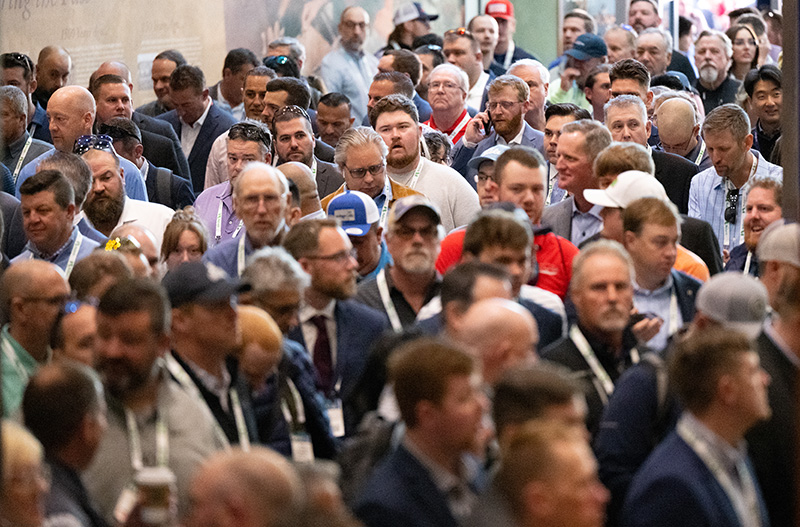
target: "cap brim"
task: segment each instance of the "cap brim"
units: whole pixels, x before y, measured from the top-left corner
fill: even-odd
[[[433,220],[438,224],[442,223],[441,222],[441,218],[438,213],[431,207],[427,205],[423,204],[417,204],[404,211],[402,215],[395,217],[395,222],[401,220],[411,212],[419,209],[425,212],[430,215]]]
[[[429,15],[426,14],[424,18],[425,18],[429,21],[434,21],[438,19],[439,18],[439,14]]]
[[[360,224],[356,225],[341,226],[342,228],[347,235],[357,236],[358,237],[366,235],[369,231],[372,225],[366,224]]]
[[[488,157],[480,156],[479,157],[473,158],[469,160],[468,165],[469,168],[479,169],[480,166],[483,162],[488,161],[496,161]]]
[[[612,208],[623,208],[620,204],[611,199],[605,191],[601,189],[586,189],[583,194],[585,200],[595,205]]]
[[[240,292],[249,287],[249,284],[240,284],[235,282],[223,281],[219,281],[200,293],[188,303],[196,303],[200,304],[221,302]]]
[[[763,329],[763,322],[727,322],[723,324],[726,328],[740,332],[746,336],[751,340],[756,340],[762,331]]]
[[[564,53],[577,60],[584,61],[593,58],[592,56],[580,50],[571,49]]]

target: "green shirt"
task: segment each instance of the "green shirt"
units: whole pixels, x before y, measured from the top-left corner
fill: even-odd
[[[38,363],[9,333],[7,323],[0,334],[0,345],[2,353],[2,377],[3,417],[10,417],[17,412],[21,404],[24,392],[30,378],[38,368]]]
[[[592,110],[592,106],[586,98],[582,90],[579,89],[577,83],[573,81],[572,85],[568,91],[561,90],[560,81],[558,78],[550,82],[550,87],[548,99],[552,104],[565,103],[572,103],[591,112]]]

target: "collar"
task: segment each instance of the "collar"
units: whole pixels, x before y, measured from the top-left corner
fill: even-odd
[[[469,88],[467,95],[467,99],[471,95],[475,95],[475,90],[478,89],[481,91],[481,97],[489,78],[489,74],[482,70],[479,76],[474,85]]]
[[[756,124],[756,130],[759,135],[763,135],[765,138],[769,139],[773,139],[779,137],[781,134],[781,129],[779,128],[775,133],[771,135],[764,131],[761,125],[761,123],[760,119],[759,119]]]
[[[201,128],[205,121],[207,117],[213,102],[209,95],[205,108],[205,109],[201,116],[191,125],[187,123],[181,118],[180,121],[182,125],[187,126],[193,129],[197,128],[197,129]]]
[[[54,252],[48,255],[42,252],[30,241],[26,242],[25,249],[31,252],[34,258],[50,262],[54,262],[62,254],[69,248],[71,248],[75,241],[78,231],[77,227],[73,225],[71,233],[66,242]]]
[[[573,198],[571,203],[572,207],[572,216],[579,215],[585,216],[588,215],[592,216],[602,221],[602,216],[601,218],[600,211],[604,208],[599,205],[593,205],[590,210],[584,213],[577,209],[577,206]]]
[[[660,287],[654,290],[649,290],[642,288],[634,279],[634,290],[635,294],[645,297],[649,297],[670,296],[673,285],[673,280],[671,272],[667,278],[666,282]]]
[[[365,56],[363,49],[361,49],[357,51],[353,51],[348,49],[341,45],[341,41],[338,46],[348,55],[352,57],[358,61],[359,60]]]
[[[741,441],[738,446],[734,448],[709,428],[690,412],[686,410],[679,420],[701,441],[707,445],[709,453],[730,473],[735,473],[737,465],[746,461],[746,445],[745,441]]]
[[[435,121],[433,114],[431,114],[430,125],[434,130],[438,130],[446,134],[452,133],[452,132],[461,122],[464,117],[467,113],[467,109],[465,107],[454,122],[452,126],[448,130],[444,130],[439,127],[438,126]]]
[[[740,194],[744,194],[746,189],[752,178],[758,171],[761,166],[764,159],[758,151],[750,148],[750,153],[754,156],[757,161],[756,164],[756,171],[750,174],[747,181],[739,188]],[[724,178],[716,173],[716,169],[714,169],[714,173],[717,177],[717,181],[714,186],[714,189],[726,186],[727,184],[728,178]],[[745,163],[748,167],[748,171],[751,171],[752,163]]]
[[[216,198],[224,201],[228,199],[228,198],[232,199],[232,186],[229,179],[227,180],[224,185],[221,186],[219,192],[216,196]]]
[[[448,496],[453,489],[468,486],[471,479],[469,473],[468,467],[462,460],[459,464],[459,474],[454,474],[444,467],[437,463],[421,451],[407,435],[402,440],[402,444],[409,452],[427,471],[438,489]]]
[[[6,145],[6,149],[13,157],[21,153],[25,143],[30,135],[26,129],[20,138]],[[13,165],[10,169],[14,169]]]
[[[144,181],[147,181],[147,176],[149,172],[149,170],[150,162],[146,160],[139,169],[141,175]]]
[[[301,322],[305,323],[309,322],[311,318],[318,315],[322,315],[328,320],[333,321],[335,320],[334,313],[336,302],[333,298],[323,309],[317,309],[303,302],[299,310],[298,315]]]
[[[221,377],[214,376],[198,365],[194,362],[187,358],[182,356],[181,358],[197,377],[204,386],[222,400],[225,400],[228,391],[231,385],[231,375],[226,365],[223,361],[221,368]]]
[[[24,368],[30,373],[36,370],[37,362],[10,333],[10,323],[6,323],[3,327],[0,333],[0,339],[9,342],[17,357]],[[50,355],[48,355],[48,363]]]

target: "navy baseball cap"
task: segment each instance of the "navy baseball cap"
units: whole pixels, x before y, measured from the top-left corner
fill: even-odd
[[[367,195],[361,192],[348,190],[332,199],[328,204],[327,213],[329,217],[337,218],[341,223],[342,228],[346,234],[356,236],[364,236],[370,229],[372,225],[380,220],[380,214],[374,200]]]
[[[578,60],[583,61],[593,58],[601,58],[608,54],[607,46],[602,38],[592,33],[584,33],[577,38],[571,49],[565,52],[565,54]]]
[[[198,262],[187,262],[168,272],[162,281],[173,309],[186,304],[212,304],[230,299],[232,295],[250,289],[249,285],[242,284],[231,279],[224,270],[210,263]]]

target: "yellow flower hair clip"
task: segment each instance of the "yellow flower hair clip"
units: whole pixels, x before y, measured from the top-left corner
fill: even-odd
[[[117,238],[111,239],[108,240],[105,246],[105,251],[114,251],[120,248],[121,246],[120,240],[117,236]]]

